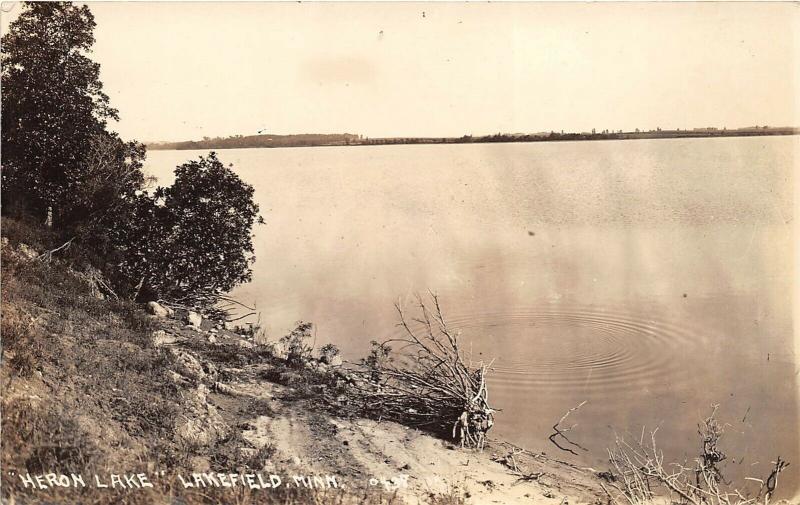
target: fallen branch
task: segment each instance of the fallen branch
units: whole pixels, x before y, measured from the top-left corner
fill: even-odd
[[[226,306],[232,306],[237,305],[248,310],[249,311],[254,312],[257,310],[255,306],[251,307],[245,304],[226,295],[220,295],[217,297],[218,301],[225,302]]]
[[[230,317],[226,319],[226,322],[234,322],[253,316],[257,314],[256,312],[252,312],[239,316],[240,317],[230,318]]]
[[[520,475],[516,481],[512,485],[512,486],[523,483],[538,482],[541,477],[546,474],[543,472],[532,472],[534,473],[524,474]]]
[[[493,461],[500,463],[507,467],[516,473],[520,473],[520,469],[514,456],[525,453],[524,449],[516,447],[513,447],[507,455],[500,457],[494,457]]]
[[[90,279],[100,288],[102,292],[116,300],[120,298],[107,282],[103,279],[102,275],[99,271],[95,271],[90,274]]]
[[[785,468],[789,466],[789,463],[778,457],[774,463],[774,467],[769,475],[762,485],[758,494],[759,499],[765,491],[765,501],[769,501],[777,486],[778,480],[778,476]]]
[[[615,448],[607,450],[614,472],[614,479],[607,482],[620,494],[615,497],[604,487],[615,503],[622,497],[631,505],[636,505],[652,501],[656,490],[659,486],[669,494],[678,497],[680,502],[693,505],[745,505],[768,504],[776,488],[778,475],[789,465],[779,457],[770,475],[765,480],[748,477],[744,480],[760,482],[761,486],[756,496],[749,495],[744,489],[736,488],[724,480],[719,465],[727,457],[716,447],[725,429],[715,418],[718,405],[713,405],[711,414],[697,427],[701,440],[701,450],[693,468],[679,463],[665,463],[663,453],[657,446],[655,437],[657,429],[651,432],[649,444],[644,442],[644,430],[638,443],[631,444],[617,436]]]
[[[42,261],[51,262],[54,254],[59,251],[68,249],[76,238],[75,235],[66,242],[57,248],[46,251],[37,257],[37,260]]]
[[[565,447],[559,444],[556,439],[559,438],[563,439],[567,444],[580,449],[584,451],[588,451],[588,449],[569,439],[565,434],[577,427],[577,423],[569,427],[559,427],[571,413],[579,409],[588,402],[585,400],[578,405],[570,409],[561,417],[559,421],[552,426],[554,433],[549,436],[549,439],[555,446],[564,451],[569,452],[574,455],[578,454],[569,447]]]
[[[545,475],[545,472],[526,472],[516,460],[516,456],[526,453],[525,449],[512,446],[510,450],[505,456],[493,456],[492,460],[503,465],[509,469],[510,473],[517,476],[517,478],[512,485],[512,486],[523,483],[538,481],[541,477]]]
[[[395,305],[400,320],[398,324],[404,331],[403,336],[380,343],[374,342],[372,354],[362,362],[360,369],[355,372],[356,380],[354,395],[360,399],[363,409],[374,417],[392,419],[402,423],[427,429],[452,438],[462,446],[482,450],[485,445],[485,434],[492,427],[494,410],[489,406],[486,379],[488,366],[481,364],[477,367],[470,366],[463,358],[459,348],[458,333],[449,328],[436,295],[431,293],[428,301],[417,295],[418,317],[409,319],[399,303]],[[390,344],[399,344],[399,350],[393,354]]]

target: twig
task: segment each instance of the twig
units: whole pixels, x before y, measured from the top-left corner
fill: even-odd
[[[588,452],[588,449],[573,441],[568,438],[565,433],[566,433],[577,427],[577,423],[570,427],[563,428],[559,425],[565,421],[568,416],[573,412],[579,409],[588,402],[585,400],[578,405],[570,409],[561,417],[559,421],[552,426],[554,433],[549,436],[548,438],[555,446],[564,451],[572,453],[574,455],[578,455],[575,451],[568,447],[565,447],[559,444],[556,439],[560,437],[570,445]]]
[[[46,251],[37,257],[37,260],[50,262],[54,254],[59,251],[68,249],[76,238],[75,235],[66,242],[60,246],[52,250]]]
[[[717,444],[723,433],[723,427],[715,417],[718,406],[713,404],[711,414],[699,424],[697,431],[701,439],[701,450],[693,468],[679,463],[672,463],[665,467],[663,454],[658,448],[655,438],[657,429],[651,432],[649,444],[645,444],[643,434],[639,439],[638,444],[634,446],[617,436],[615,449],[608,449],[609,460],[614,470],[613,476],[620,485],[612,484],[628,501],[630,505],[638,505],[649,501],[654,497],[653,486],[661,486],[671,494],[680,497],[680,502],[695,505],[754,505],[758,503],[768,504],[777,485],[778,474],[789,465],[779,457],[770,475],[765,480],[748,477],[744,479],[761,483],[761,487],[755,497],[747,496],[724,480],[717,464],[727,457],[717,448]]]

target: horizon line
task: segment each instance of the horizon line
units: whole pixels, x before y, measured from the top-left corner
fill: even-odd
[[[495,136],[531,136],[551,134],[566,135],[634,134],[639,133],[664,132],[685,132],[706,130],[729,131],[752,129],[785,129],[800,130],[800,126],[792,125],[785,125],[777,126],[756,124],[751,125],[731,127],[723,126],[711,126],[664,128],[657,126],[653,128],[635,128],[631,130],[621,129],[609,129],[573,130],[569,131],[565,129],[553,130],[540,130],[532,132],[523,132],[517,131],[513,132],[503,131],[476,134],[472,133],[463,133],[459,135],[386,135],[376,136],[344,131],[310,131],[287,133],[281,133],[271,132],[246,134],[238,133],[225,136],[219,135],[214,137],[206,135],[198,139],[169,140],[153,139],[138,141],[144,144],[155,144],[189,142],[200,142],[240,137],[274,136],[283,137],[307,135],[349,135],[369,139],[456,139],[468,137],[477,138]]]

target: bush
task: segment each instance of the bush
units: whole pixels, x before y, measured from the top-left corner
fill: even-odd
[[[321,361],[328,364],[332,363],[333,359],[340,354],[340,350],[335,344],[329,343],[320,348],[319,352]]]
[[[362,359],[362,364],[368,372],[371,380],[377,382],[381,380],[381,372],[392,360],[391,353],[392,347],[386,344],[372,340],[371,343],[371,349],[369,354],[366,358]]]
[[[4,216],[2,217],[2,236],[10,241],[8,243],[15,244],[24,243],[39,252],[56,247],[55,245],[59,238],[53,231],[45,228],[39,223],[35,222],[30,216],[24,216],[14,219]]]
[[[313,323],[299,321],[296,328],[290,333],[279,340],[286,350],[286,360],[291,366],[298,367],[310,358],[313,348],[307,342],[311,339],[312,333]]]
[[[121,228],[115,238],[122,256],[119,268],[125,278],[129,288],[136,286],[138,298],[167,299],[190,305],[208,306],[214,303],[219,295],[230,290],[237,284],[251,280],[251,264],[255,261],[251,234],[253,223],[262,221],[258,215],[258,207],[253,200],[254,189],[243,181],[228,167],[224,166],[212,151],[209,156],[177,166],[175,183],[168,188],[158,187],[152,199],[141,197],[132,210],[129,222]]]

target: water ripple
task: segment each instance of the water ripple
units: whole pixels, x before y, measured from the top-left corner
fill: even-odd
[[[510,390],[526,389],[545,390],[578,389],[589,392],[619,393],[631,388],[645,388],[656,392],[688,383],[686,360],[697,354],[696,349],[704,340],[702,334],[696,330],[659,319],[654,313],[645,318],[627,311],[593,307],[566,307],[546,305],[508,311],[449,315],[448,320],[451,327],[462,331],[462,348],[467,347],[466,356],[485,361],[495,358],[490,381],[501,389]]]

